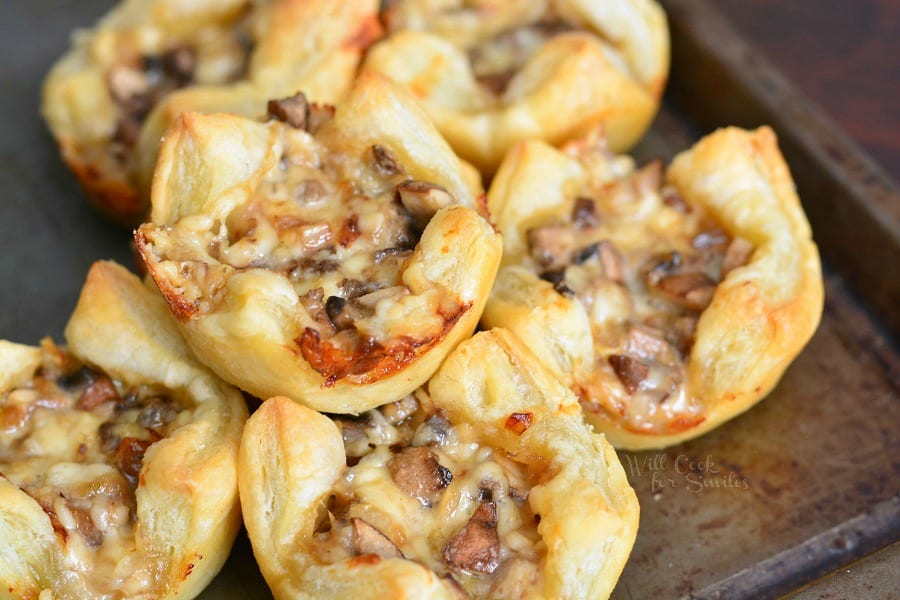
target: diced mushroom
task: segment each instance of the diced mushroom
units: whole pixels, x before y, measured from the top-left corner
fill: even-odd
[[[375,143],[372,147],[374,162],[377,169],[382,175],[389,176],[404,173],[403,169],[398,160],[390,150]]]
[[[95,549],[101,546],[103,541],[103,536],[102,532],[98,530],[92,519],[89,511],[74,505],[70,500],[67,500],[67,506],[75,522],[76,528],[78,532],[88,547],[92,549]]]
[[[677,250],[655,255],[647,261],[647,281],[648,285],[653,286],[664,276],[673,273],[682,266],[682,256]]]
[[[347,458],[358,458],[364,456],[371,448],[367,431],[365,424],[358,421],[346,419],[334,419],[340,430]]]
[[[376,251],[373,256],[375,264],[380,264],[387,260],[401,261],[411,254],[412,250],[406,248],[392,247]]]
[[[632,325],[629,329],[624,348],[629,353],[648,359],[659,357],[670,350],[670,345],[665,338],[665,333],[656,328],[644,325]]]
[[[103,404],[107,402],[115,402],[119,400],[119,395],[112,380],[108,377],[104,375],[100,375],[90,383],[81,395],[76,405],[79,410],[91,411]]]
[[[493,573],[499,565],[500,555],[500,542],[497,530],[497,516],[496,505],[492,502],[482,502],[478,507],[469,521],[443,549],[442,553],[445,561],[450,567],[467,571],[489,574]]]
[[[530,230],[527,235],[532,257],[544,269],[556,269],[566,266],[571,262],[577,243],[575,233],[570,226],[562,224],[557,224],[540,227]]]
[[[292,127],[299,129],[308,129],[310,106],[305,96],[301,91],[296,94],[287,98],[269,100],[267,104],[267,112],[269,118],[278,120],[286,123]]]
[[[196,62],[195,52],[191,48],[185,47],[177,47],[166,52],[160,59],[162,70],[166,76],[172,79],[177,86],[182,86],[188,83],[192,80]]]
[[[415,434],[413,441],[415,445],[441,446],[447,439],[451,429],[451,425],[445,416],[440,411],[428,417],[428,418],[420,425]]]
[[[432,505],[440,496],[444,488],[448,486],[452,480],[452,472],[440,464],[435,454],[426,447],[408,447],[393,456],[387,463],[387,467],[396,485],[405,493],[420,500],[427,506]]]
[[[356,555],[368,555],[372,554],[377,555],[383,558],[404,558],[404,556],[397,546],[386,536],[379,530],[362,519],[358,518],[352,518],[351,523],[353,531],[353,544]]]
[[[702,311],[709,305],[717,287],[716,282],[703,273],[699,272],[686,273],[667,275],[659,279],[655,286],[658,291],[671,300],[684,307],[696,311]]]
[[[123,437],[120,443],[114,454],[114,458],[116,465],[119,470],[132,484],[136,483],[141,468],[144,455],[147,450],[154,442],[150,440],[144,440],[133,437]]]
[[[420,181],[411,180],[399,184],[396,189],[402,204],[406,209],[416,227],[420,229],[424,228],[438,210],[453,204],[453,197],[446,189],[438,185]]]
[[[732,240],[726,251],[722,265],[722,280],[731,271],[746,264],[749,260],[754,250],[753,244],[744,238],[736,237]]]
[[[608,361],[616,375],[623,385],[629,394],[633,394],[639,389],[641,382],[647,378],[649,371],[648,365],[636,359],[626,355],[618,354],[613,354],[608,357]]]
[[[83,385],[87,385],[100,375],[89,367],[83,366],[73,372],[64,374],[57,378],[56,382],[59,387],[69,390]]]
[[[553,284],[554,290],[563,295],[573,295],[575,292],[566,284],[565,279],[566,267],[550,270],[540,273],[540,278]]]
[[[121,443],[121,437],[114,431],[115,427],[115,424],[111,422],[102,423],[98,428],[98,434],[101,443],[100,446],[102,452],[109,454],[115,453]]]
[[[582,264],[595,257],[599,259],[605,277],[614,281],[621,282],[624,280],[624,259],[621,254],[612,242],[605,240],[590,245],[578,251],[572,261],[576,264]]]
[[[157,429],[171,422],[177,417],[178,413],[170,398],[157,396],[149,399],[138,415],[137,421],[142,427],[153,429]]]
[[[310,290],[305,294],[299,297],[300,304],[305,308],[307,312],[314,321],[319,324],[326,327],[332,327],[333,323],[326,311],[324,299],[324,293],[322,287],[318,287]]]
[[[383,406],[379,409],[391,425],[398,425],[414,414],[419,407],[419,403],[413,395],[408,395],[400,400]]]
[[[573,224],[578,228],[583,229],[596,226],[598,222],[595,203],[593,199],[585,197],[577,197],[574,203],[571,216]]]
[[[295,189],[294,196],[303,202],[308,204],[312,204],[320,201],[324,199],[328,196],[328,191],[323,183],[316,179],[308,179],[299,183]]]
[[[337,331],[353,328],[356,320],[364,316],[364,314],[354,301],[349,301],[339,296],[330,296],[325,303],[325,309],[329,319]]]

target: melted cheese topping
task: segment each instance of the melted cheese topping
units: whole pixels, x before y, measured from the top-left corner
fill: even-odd
[[[629,159],[618,159],[596,170],[591,162],[598,159],[587,151],[579,157],[587,170],[596,174],[570,202],[566,216],[552,222],[535,223],[528,233],[530,252],[525,264],[544,279],[552,282],[557,291],[580,302],[591,322],[596,360],[591,373],[575,385],[585,411],[604,415],[635,432],[675,432],[695,425],[703,420],[702,407],[685,391],[685,379],[696,320],[709,303],[716,287],[728,271],[747,262],[754,248],[745,239],[733,239],[698,206],[688,207],[673,188],[662,187],[662,164],[656,161],[633,173]]]
[[[474,598],[517,598],[541,583],[539,564],[546,550],[537,532],[537,518],[526,499],[537,477],[528,466],[509,454],[485,444],[470,425],[452,425],[439,414],[426,415],[411,396],[396,403],[363,414],[356,421],[340,420],[349,464],[324,508],[311,550],[325,564],[372,552],[354,530],[353,519],[361,519],[387,539],[375,553],[388,557],[399,555],[427,566],[440,576],[454,579]],[[488,502],[496,513],[496,522],[485,527],[496,532],[495,544],[487,542],[494,534],[478,537],[466,529],[484,528],[479,520]],[[397,457],[412,451],[417,460],[401,461]]]
[[[43,345],[43,364],[31,382],[0,395],[0,473],[41,505],[50,519],[65,552],[66,564],[75,577],[81,578],[93,597],[105,599],[157,597],[159,591],[160,563],[163,557],[155,558],[137,550],[135,543],[136,489],[142,457],[151,444],[191,420],[192,411],[169,396],[148,388],[129,388],[92,369],[85,367],[47,340]]]
[[[406,345],[416,349],[441,338],[465,307],[453,294],[438,284],[414,295],[402,281],[402,271],[420,236],[420,226],[400,199],[399,188],[411,181],[389,151],[374,145],[364,157],[352,157],[324,145],[305,130],[284,126],[279,164],[268,172],[250,200],[232,211],[222,223],[201,214],[189,217],[170,227],[142,229],[160,261],[158,271],[177,284],[177,291],[186,306],[201,314],[216,311],[230,276],[245,269],[265,269],[289,280],[305,309],[299,316],[301,336],[297,340],[305,359],[322,374],[333,379],[343,377],[363,362],[365,352],[392,354],[388,350]],[[428,189],[443,189],[423,184]]]

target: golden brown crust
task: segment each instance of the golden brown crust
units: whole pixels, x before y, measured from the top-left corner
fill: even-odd
[[[136,277],[114,263],[96,263],[90,272],[80,299],[65,331],[69,349],[74,355],[129,386],[147,385],[170,391],[192,405],[192,420],[175,428],[171,435],[149,446],[143,458],[136,493],[135,553],[130,556],[150,574],[153,595],[162,598],[189,598],[198,595],[224,564],[240,522],[236,482],[236,458],[241,429],[248,413],[239,392],[215,378],[192,358],[167,314],[161,299],[140,283]],[[33,498],[0,476],[0,546],[0,578],[15,597],[37,597],[43,589],[52,590],[57,598],[84,598],[91,593],[67,556],[65,538],[56,533],[47,512]],[[29,379],[37,367],[31,359],[19,363],[28,365]],[[25,351],[24,358],[34,358],[34,350]]]
[[[406,86],[418,99],[457,152],[490,176],[506,153],[520,139],[540,139],[555,145],[601,125],[615,150],[624,151],[637,142],[655,115],[668,73],[669,54],[667,26],[663,12],[654,1],[628,0],[601,3],[582,0],[466,3],[464,8],[426,1],[406,0],[390,4],[381,16],[388,26],[388,37],[369,50],[364,67],[385,74]]]
[[[429,394],[416,394],[425,412],[439,411],[451,426],[467,432],[468,437],[524,463],[533,487],[517,491],[540,517],[537,531],[541,541],[538,562],[514,587],[523,597],[602,598],[609,595],[629,555],[638,528],[638,503],[612,447],[583,424],[575,397],[536,361],[514,336],[502,330],[479,333],[452,352],[428,386]],[[417,561],[367,554],[325,563],[312,554],[313,536],[323,506],[346,467],[340,431],[330,419],[280,397],[267,400],[247,423],[240,452],[239,482],[247,529],[262,571],[276,598],[339,597],[458,598],[458,588],[423,565],[421,556]],[[373,483],[360,510],[378,520],[381,531],[390,531],[410,553],[427,534],[429,546],[440,548],[443,542],[405,518],[409,492],[396,491],[393,507],[375,498],[398,488]],[[445,494],[465,494],[454,479]],[[452,537],[454,526],[442,534]]]
[[[136,234],[139,250],[193,351],[223,378],[261,398],[284,394],[321,411],[357,412],[401,398],[432,375],[445,354],[474,330],[499,262],[500,240],[490,225],[476,210],[481,193],[476,172],[456,157],[413,102],[378,75],[362,76],[345,102],[313,135],[276,121],[261,123],[226,115],[184,115],[168,135],[156,173],[151,224],[143,225]],[[396,199],[398,182],[411,180],[438,186],[458,204],[439,208],[417,239],[404,233],[402,247],[387,239],[389,227],[370,224],[397,212],[403,222],[409,218]],[[324,300],[353,301],[346,282],[382,268],[387,280],[372,279],[374,290],[394,289],[399,300],[378,302],[367,329],[333,325],[322,309]],[[318,177],[316,187],[347,191],[319,198],[312,214],[277,192],[293,193],[295,171],[301,188]],[[240,214],[273,214],[271,231],[279,230],[282,237],[264,249],[259,216],[242,230]],[[236,262],[224,255],[242,243],[253,244],[252,262]],[[231,229],[221,242],[203,241],[217,230],[220,222]],[[276,253],[282,250],[301,256],[276,269]],[[350,262],[362,269],[363,275],[343,274]],[[398,256],[395,271],[386,270],[393,256]]]
[[[374,0],[340,3],[317,0],[228,0],[224,2],[187,3],[167,0],[126,0],[104,17],[91,32],[77,34],[72,49],[55,64],[44,83],[42,112],[61,148],[62,155],[97,208],[120,223],[137,224],[147,213],[150,185],[160,139],[168,127],[183,110],[232,112],[256,117],[264,112],[266,99],[288,95],[302,88],[316,101],[333,102],[341,98],[351,84],[362,52],[380,35]],[[184,71],[172,71],[171,57],[177,51],[186,51]],[[149,90],[142,91],[141,69],[155,69]]]
[[[783,373],[814,332],[822,312],[823,290],[817,249],[772,131],[765,127],[753,132],[730,128],[715,132],[675,159],[665,177],[679,199],[713,217],[729,237],[745,240],[753,250],[747,263],[726,272],[688,339],[683,402],[672,408],[667,424],[644,428],[634,425],[641,420],[629,417],[627,398],[645,372],[634,374],[627,358],[613,357],[609,363],[622,383],[599,374],[599,365],[608,363],[600,341],[615,323],[599,321],[577,299],[555,291],[552,283],[540,280],[533,270],[519,266],[527,262],[529,230],[563,216],[572,208],[573,195],[590,183],[613,194],[616,187],[603,182],[616,181],[616,163],[603,159],[591,165],[539,144],[523,144],[513,151],[497,175],[488,200],[505,240],[504,262],[484,315],[484,324],[512,328],[549,367],[581,396],[587,419],[617,447],[637,449],[667,446],[700,435],[751,407],[772,389]],[[649,216],[664,232],[667,215]],[[641,210],[660,201],[657,194]]]

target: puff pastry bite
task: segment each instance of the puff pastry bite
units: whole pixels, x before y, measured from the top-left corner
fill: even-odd
[[[601,124],[614,150],[626,150],[640,138],[657,111],[669,68],[669,39],[664,13],[653,0],[475,0],[399,0],[387,3],[381,14],[388,36],[369,50],[364,67],[382,72],[408,88],[418,98],[457,153],[490,176],[506,152],[520,139],[540,139],[555,145]]]
[[[0,596],[22,598],[132,598],[189,598],[198,594],[222,567],[240,524],[235,465],[240,435],[247,412],[242,396],[195,361],[180,338],[161,299],[134,276],[115,263],[96,263],[91,269],[76,308],[66,328],[67,349],[45,338],[39,348],[0,341],[0,518]]]
[[[595,139],[572,144],[563,153],[540,143],[521,144],[505,160],[489,192],[489,204],[504,237],[504,261],[485,311],[484,324],[512,328],[544,362],[578,394],[588,421],[617,447],[632,449],[660,447],[698,436],[743,411],[766,395],[814,332],[822,313],[823,291],[818,253],[773,132],[765,127],[752,132],[733,128],[716,131],[676,158],[665,174],[659,161],[635,170],[629,158],[611,156]]]
[[[476,171],[456,157],[414,102],[377,74],[362,77],[344,104],[335,109],[307,104],[301,95],[271,104],[274,120],[262,123],[227,115],[184,115],[166,137],[154,187],[152,223],[143,225],[136,234],[138,249],[196,354],[223,378],[261,398],[283,394],[324,412],[358,412],[401,398],[426,381],[447,353],[474,330],[496,273],[501,250],[500,237],[474,207],[484,202]]]
[[[509,331],[480,332],[453,351],[427,386],[400,400],[353,418],[322,415],[283,398],[268,399],[247,423],[240,451],[239,484],[247,529],[260,567],[276,598],[602,598],[608,596],[625,564],[636,535],[639,511],[636,497],[611,446],[582,421],[575,396],[537,362]]]
[[[361,53],[380,33],[376,0],[333,2],[326,0],[123,0],[90,31],[76,32],[71,50],[54,65],[44,85],[42,110],[67,162],[96,208],[122,223],[137,224],[147,213],[151,180],[161,136],[177,115],[185,110],[232,112],[254,117],[264,115],[266,99],[292,94],[301,88],[317,102],[335,102],[347,91],[354,77]]]

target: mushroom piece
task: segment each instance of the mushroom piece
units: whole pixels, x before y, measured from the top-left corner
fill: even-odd
[[[353,543],[355,551],[357,555],[377,555],[383,558],[404,558],[403,553],[399,549],[389,538],[376,528],[360,518],[351,518],[351,522],[353,534]]]
[[[649,371],[649,366],[641,361],[629,356],[620,354],[613,354],[608,357],[608,361],[617,376],[629,394],[633,394],[639,389],[641,382],[647,378]]]
[[[419,407],[419,403],[413,395],[409,395],[397,401],[380,407],[382,414],[391,425],[398,425],[414,414]]]
[[[576,234],[570,226],[563,224],[554,224],[528,230],[527,237],[533,259],[545,270],[552,270],[564,267],[571,262],[577,246]]]
[[[467,571],[490,574],[496,570],[500,562],[500,542],[497,530],[497,511],[495,502],[482,502],[478,507],[468,522],[443,549],[442,553],[445,561],[450,567]]]
[[[390,150],[375,143],[372,147],[375,165],[379,172],[386,176],[399,174],[404,172],[398,160]]]
[[[269,118],[278,120],[286,123],[295,128],[308,130],[310,111],[309,104],[305,96],[301,91],[296,94],[286,98],[269,100],[267,104],[267,112]]]
[[[444,488],[448,486],[452,480],[452,472],[440,464],[435,454],[428,447],[406,447],[387,462],[387,467],[396,485],[407,495],[417,498],[424,504],[429,507],[439,498]]]
[[[442,186],[422,181],[410,180],[399,184],[396,188],[400,201],[409,214],[415,226],[420,229],[424,228],[438,210],[453,204],[454,200],[452,195]]]
[[[733,238],[726,251],[722,263],[721,274],[722,280],[731,271],[746,264],[749,260],[754,250],[753,244],[749,241],[740,237]]]
[[[703,311],[710,303],[717,287],[717,283],[705,274],[700,272],[690,272],[668,275],[660,278],[654,287],[665,296],[685,308],[696,311]]]

